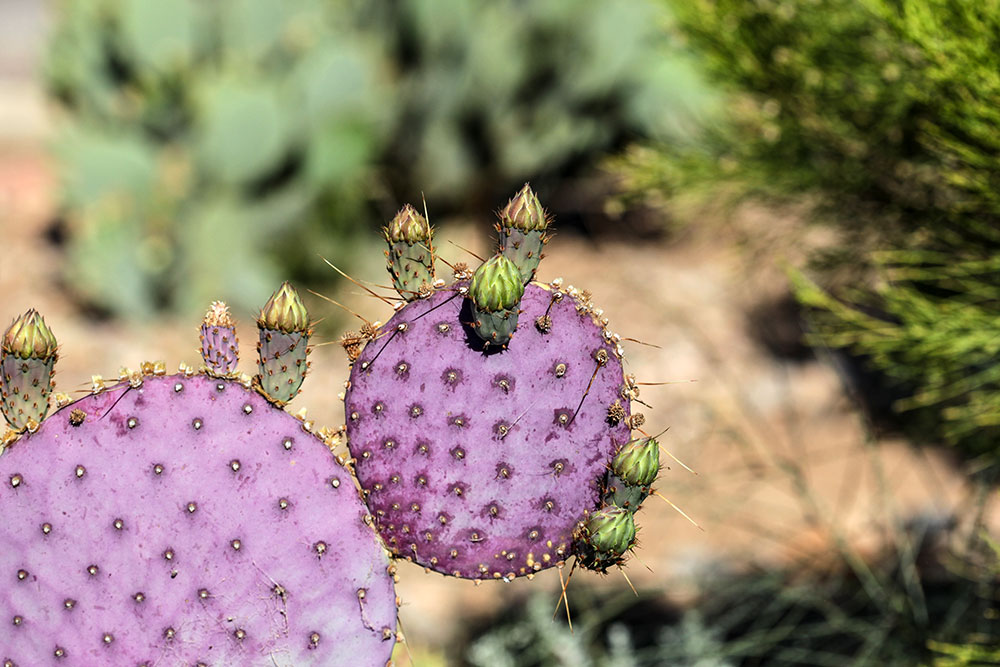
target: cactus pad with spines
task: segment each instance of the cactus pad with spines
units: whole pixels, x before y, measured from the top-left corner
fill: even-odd
[[[557,289],[528,284],[519,303],[527,323],[546,314],[552,323],[546,333],[533,326],[523,327],[507,349],[484,355],[467,325],[471,318],[464,284],[457,284],[400,309],[355,361],[345,399],[349,444],[359,479],[381,535],[392,552],[443,573],[474,579],[522,576],[562,562],[571,555],[579,521],[600,507],[605,471],[616,449],[631,438],[625,420],[612,424],[605,418],[610,405],[621,400],[625,380],[616,346],[585,302]]]
[[[396,608],[388,559],[367,522],[371,520],[357,496],[351,474],[336,461],[326,445],[298,420],[236,381],[180,373],[121,384],[63,407],[0,458],[0,605],[0,657],[21,665],[49,664],[59,654],[70,664],[384,665],[392,651],[396,629]]]

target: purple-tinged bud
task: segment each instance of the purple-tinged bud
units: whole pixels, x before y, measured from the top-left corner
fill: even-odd
[[[238,340],[234,321],[227,305],[221,301],[214,301],[208,310],[201,326],[200,337],[202,346],[201,351],[203,360],[211,374],[224,377],[233,374],[236,370],[238,362]]]

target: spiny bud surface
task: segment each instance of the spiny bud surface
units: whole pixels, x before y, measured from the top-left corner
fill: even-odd
[[[288,333],[305,331],[308,327],[308,312],[297,291],[287,280],[272,295],[263,308],[258,319],[258,324],[263,328],[282,331]]]
[[[384,234],[388,242],[393,243],[404,242],[410,245],[428,241],[431,237],[432,231],[428,221],[410,205],[406,204],[396,215],[384,230]]]
[[[617,454],[612,463],[612,469],[615,474],[628,484],[634,486],[648,487],[656,480],[659,470],[659,446],[656,440],[652,438],[640,438],[625,444]]]
[[[259,336],[259,373],[257,381],[261,390],[271,401],[280,406],[289,402],[298,394],[308,369],[307,357],[309,353],[308,340],[311,333],[308,326],[308,313],[295,288],[286,281],[272,296],[264,307],[258,320]]]
[[[470,286],[470,297],[478,309],[490,312],[506,311],[517,307],[524,292],[517,267],[505,256],[498,254],[488,260],[478,268],[473,276]]]
[[[407,302],[428,296],[434,283],[434,260],[432,240],[433,231],[425,217],[421,215],[408,203],[396,215],[387,227],[383,228],[383,234],[388,244],[386,252],[388,270],[396,290]]]
[[[40,314],[33,309],[29,309],[26,313],[14,320],[5,332],[0,350],[0,407],[7,422],[17,430],[30,428],[43,420],[48,410],[48,399],[53,387],[54,366],[58,357],[56,339]]]
[[[200,337],[202,345],[201,354],[208,369],[213,375],[226,376],[235,372],[238,362],[238,341],[234,321],[227,305],[221,301],[215,301],[208,310],[201,326]]]
[[[501,226],[513,228],[523,231],[542,231],[546,229],[548,224],[544,211],[537,196],[532,190],[529,184],[525,184],[521,190],[514,196],[502,210],[500,214]]]
[[[3,352],[17,356],[21,359],[47,359],[56,354],[57,346],[56,339],[40,314],[35,309],[31,309],[13,321],[5,333],[3,341]]]

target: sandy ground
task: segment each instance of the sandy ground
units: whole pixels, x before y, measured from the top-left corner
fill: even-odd
[[[971,493],[962,471],[944,448],[914,448],[893,438],[877,440],[845,394],[835,370],[821,360],[782,361],[758,344],[747,315],[757,304],[785,293],[782,261],[796,261],[795,247],[780,242],[789,222],[762,211],[746,211],[726,234],[718,227],[671,244],[602,241],[598,244],[564,234],[551,243],[539,276],[590,289],[617,333],[655,346],[625,342],[629,369],[643,382],[670,384],[644,386],[641,395],[649,433],[668,428],[663,445],[690,469],[668,459],[658,490],[701,526],[696,527],[664,500],[651,498],[639,517],[641,546],[627,573],[636,587],[656,587],[679,599],[692,592],[692,578],[721,564],[733,569],[752,563],[775,565],[808,562],[818,568],[832,562],[830,540],[841,537],[862,556],[874,556],[893,535],[890,528],[911,517],[942,519],[967,516]],[[142,360],[165,360],[171,369],[182,361],[197,363],[197,322],[168,319],[143,323],[97,322],[84,317],[59,287],[60,251],[43,238],[54,211],[57,179],[43,149],[50,127],[38,89],[29,76],[35,65],[30,56],[12,57],[35,47],[24,43],[0,52],[0,254],[0,318],[5,322],[32,305],[43,312],[62,344],[57,388],[70,394],[86,390],[94,373],[115,377],[121,366],[137,367]],[[531,581],[477,585],[427,573],[406,563],[399,567],[402,624],[417,656],[448,642],[451,630],[476,611],[494,608],[499,600],[541,587],[556,592],[558,573],[546,571]],[[340,425],[344,419],[337,396],[348,373],[345,356],[336,344],[316,348],[313,373],[295,406],[306,405],[319,424]],[[463,258],[447,239],[478,252],[485,242],[472,224],[457,222],[442,226],[439,246],[450,260]],[[333,296],[372,319],[387,320],[391,311],[354,289],[344,288]],[[383,283],[381,254],[374,245],[358,277]],[[626,585],[621,576],[575,575],[575,579],[618,588]],[[45,22],[29,8],[20,18],[38,35]],[[315,316],[329,316],[332,307],[313,297],[308,303]],[[241,340],[255,339],[251,316],[241,320]],[[746,245],[750,232],[766,242]],[[253,364],[245,357],[241,370],[252,372]]]

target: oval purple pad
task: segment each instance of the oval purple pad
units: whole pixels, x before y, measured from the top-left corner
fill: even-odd
[[[395,554],[445,574],[469,578],[499,578],[528,574],[558,563],[570,555],[579,520],[601,505],[601,484],[608,463],[617,448],[629,440],[628,410],[621,362],[599,323],[570,296],[531,284],[525,289],[517,331],[506,350],[484,353],[462,322],[469,317],[458,285],[410,303],[396,313],[355,362],[345,399],[350,452],[356,460],[356,472],[387,548]]]
[[[378,541],[349,472],[339,465],[322,441],[303,430],[302,423],[238,383],[201,376],[147,377],[138,389],[124,384],[75,402],[46,419],[37,433],[24,436],[0,458],[0,658],[21,665],[68,664],[384,665],[390,657],[396,637],[396,604],[388,557]]]

